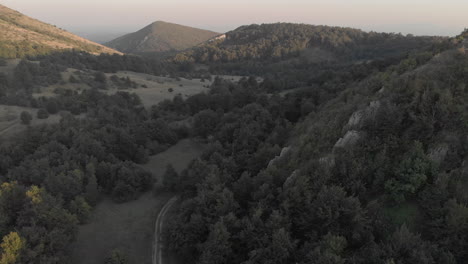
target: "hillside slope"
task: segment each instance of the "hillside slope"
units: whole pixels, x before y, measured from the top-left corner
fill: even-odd
[[[232,31],[227,32],[224,39],[209,42],[184,53],[177,55],[176,61],[192,61],[200,63],[206,63],[258,61],[276,61],[299,56],[318,61],[330,61],[338,58],[348,60],[365,60],[402,54],[416,48],[420,48],[441,39],[436,37],[421,37],[405,36],[398,34],[367,32],[357,29],[349,28],[287,23],[275,23],[273,24],[249,25],[240,27]]]
[[[187,259],[202,262],[217,256],[220,263],[465,263],[468,255],[468,211],[466,190],[468,186],[468,88],[468,51],[463,46],[467,32],[451,41],[443,48],[422,49],[383,69],[375,68],[365,70],[365,78],[352,78],[347,82],[338,81],[335,86],[320,83],[303,91],[283,97],[270,96],[269,100],[254,98],[259,92],[255,80],[246,80],[237,88],[253,94],[244,97],[244,108],[234,99],[236,110],[225,114],[221,111],[211,130],[206,133],[214,143],[211,153],[206,153],[199,163],[190,167],[187,174],[180,177],[179,187],[184,192],[177,218],[171,221],[169,236],[170,247]],[[241,94],[232,83],[227,85],[218,80],[212,87],[212,98],[198,98],[197,102],[222,102],[222,106],[227,105],[221,96],[232,90],[235,97]],[[214,110],[222,107],[206,103],[208,110],[203,109],[195,115],[199,121],[218,116]],[[281,123],[283,116],[293,122],[297,120],[287,142],[281,131],[288,131],[287,126]],[[323,93],[341,90],[325,101]],[[178,102],[171,109],[191,109]],[[295,110],[300,117],[294,119],[287,117]],[[339,74],[333,73],[333,79],[341,79]]]
[[[126,53],[160,52],[177,50],[179,51],[193,47],[210,39],[220,34],[219,33],[165,22],[161,21],[157,21],[136,32],[125,35],[109,42],[104,45]]]
[[[9,58],[19,58],[31,55],[36,55],[48,53],[53,50],[74,49],[81,50],[95,54],[106,53],[113,54],[118,52],[112,49],[93,42],[70,33],[63,30],[24,15],[16,11],[0,5],[0,33],[0,57]]]

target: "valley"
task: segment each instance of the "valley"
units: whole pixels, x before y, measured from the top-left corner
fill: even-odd
[[[222,34],[158,20],[135,32],[120,37],[102,46],[0,5],[0,84],[0,264],[42,263],[107,264],[153,263],[178,264],[279,264],[346,263],[411,264],[464,263],[468,256],[468,58],[466,50],[468,31],[449,37],[367,31],[347,27],[286,23],[274,23],[243,25]],[[155,19],[144,17],[144,24]]]

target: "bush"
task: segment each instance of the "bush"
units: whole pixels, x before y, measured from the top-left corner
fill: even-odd
[[[94,80],[97,82],[102,83],[106,83],[107,77],[106,79],[106,75],[102,72],[96,72],[94,76]]]
[[[26,125],[29,125],[32,119],[32,115],[28,112],[27,111],[23,111],[22,113],[21,111],[20,118],[22,123]]]
[[[37,114],[37,118],[40,119],[47,119],[49,116],[49,114],[46,109],[42,108],[38,110]]]
[[[126,255],[122,252],[119,250],[114,249],[110,254],[110,256],[106,259],[105,264],[126,264],[128,263],[128,259]]]
[[[49,101],[46,105],[47,112],[51,114],[55,114],[59,111],[57,103],[55,101],[51,100],[52,101]]]
[[[118,182],[117,184],[112,191],[112,197],[115,202],[117,202],[121,203],[129,201],[134,199],[138,196],[137,190],[131,186],[123,182]]]

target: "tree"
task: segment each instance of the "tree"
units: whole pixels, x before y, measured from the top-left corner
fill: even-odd
[[[122,182],[124,181],[119,181],[114,188],[112,192],[112,196],[115,201],[118,202],[125,202],[136,198],[137,194],[137,190],[136,190],[131,186],[129,184]]]
[[[40,119],[47,119],[49,116],[49,114],[46,109],[42,108],[38,110],[37,114],[37,118]]]
[[[110,253],[110,256],[106,259],[105,264],[129,264],[127,256],[121,251],[116,249],[115,249]]]
[[[91,207],[82,196],[77,196],[75,199],[70,202],[70,212],[73,213],[82,224],[87,222],[91,213],[92,208]]]
[[[17,218],[18,214],[23,207],[26,196],[24,187],[20,186],[17,182],[5,182],[0,185],[0,238],[7,234],[13,228]]]
[[[46,107],[46,109],[50,114],[54,114],[58,113],[59,109],[56,101],[52,99],[51,99],[47,102]]]
[[[98,88],[103,89],[105,89],[107,85],[107,79],[106,75],[102,72],[96,72],[94,76],[94,81],[98,83]]]
[[[193,129],[197,136],[205,137],[209,135],[214,133],[216,127],[219,123],[219,117],[217,113],[212,110],[209,109],[207,110],[200,111],[200,112],[193,116]]]
[[[397,229],[389,239],[384,248],[384,251],[386,255],[385,259],[386,259],[388,263],[406,263],[441,263],[454,264],[455,261],[452,255],[444,252],[429,242],[425,241],[418,235],[413,234],[407,227],[406,224]]]
[[[296,246],[294,242],[291,238],[289,232],[283,228],[279,228],[281,229],[274,230],[271,238],[265,245],[265,247],[261,247],[250,252],[250,259],[244,263],[249,264],[284,264],[293,263],[292,259],[294,251]]]
[[[203,245],[203,251],[199,263],[202,264],[222,264],[227,263],[230,255],[232,251],[231,248],[230,238],[231,236],[226,227],[223,221],[218,221],[212,228],[209,235],[207,241]]]
[[[432,164],[425,154],[421,143],[415,141],[415,143],[409,152],[405,154],[404,158],[394,172],[394,177],[385,182],[385,189],[394,201],[400,203],[406,200],[407,196],[413,195],[425,184],[429,177],[433,175],[434,173]]]
[[[90,164],[89,163],[86,167],[87,183],[85,187],[85,195],[84,193],[87,202],[91,205],[96,205],[97,202],[99,198],[99,192],[97,180],[95,173],[95,170],[94,165]]]
[[[308,261],[307,263],[322,264],[326,264],[330,263],[337,264],[344,264],[346,260],[342,256],[347,245],[347,241],[345,237],[333,235],[329,233],[322,238],[318,246],[310,253],[306,257]]]
[[[29,125],[32,119],[32,115],[28,112],[26,111],[22,111],[20,115],[21,122],[26,125]]]
[[[3,236],[3,241],[0,245],[0,247],[2,251],[0,260],[0,264],[13,264],[17,263],[18,259],[19,259],[21,254],[21,250],[23,249],[25,242],[19,235],[17,232],[12,232],[4,237]]]

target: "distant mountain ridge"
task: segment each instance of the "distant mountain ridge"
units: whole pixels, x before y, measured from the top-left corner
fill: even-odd
[[[0,57],[9,58],[19,58],[31,55],[36,55],[45,54],[55,50],[73,49],[80,50],[95,54],[105,53],[112,54],[120,52],[80,37],[51,25],[29,17],[0,4]]]
[[[136,32],[125,35],[109,42],[105,43],[106,46],[116,49],[122,52],[129,53],[164,52],[171,51],[180,51],[191,48],[207,41],[220,35],[220,33],[171,23],[161,21],[157,21]]]

